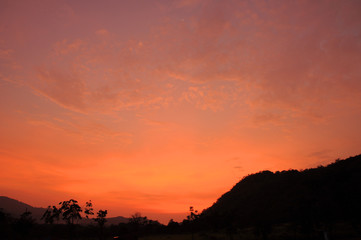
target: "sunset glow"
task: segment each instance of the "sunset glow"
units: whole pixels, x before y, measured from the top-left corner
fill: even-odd
[[[38,207],[44,207],[72,197],[83,203],[91,198],[96,209],[108,209],[110,216],[128,216],[137,212],[167,224],[169,219],[182,220],[191,205],[200,210],[208,207],[246,175],[262,170],[303,169],[329,163],[338,158],[343,158],[361,153],[361,2],[356,0],[342,1],[292,1],[186,0],[88,1],[46,0],[24,1],[0,0],[0,165],[0,195],[8,196]]]

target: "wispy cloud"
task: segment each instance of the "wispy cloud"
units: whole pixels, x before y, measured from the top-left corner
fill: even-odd
[[[64,40],[55,44],[55,56],[63,55],[63,60],[54,57],[52,66],[44,63],[38,76],[42,85],[36,86],[44,95],[65,107],[80,111],[133,108],[134,107],[165,107],[184,100],[202,109],[223,110],[222,105],[232,102],[248,102],[255,106],[269,108],[280,108],[290,111],[297,109],[301,112],[321,111],[323,105],[330,101],[340,101],[346,95],[359,96],[360,83],[356,79],[361,75],[358,66],[360,61],[359,32],[355,26],[350,25],[345,29],[337,26],[338,22],[345,23],[357,17],[352,5],[337,3],[333,5],[326,5],[321,2],[313,3],[285,3],[279,6],[275,4],[270,12],[268,4],[243,2],[241,8],[232,8],[230,3],[215,2],[207,5],[201,5],[200,13],[180,22],[169,18],[164,24],[153,28],[152,34],[141,40],[124,42],[114,35],[108,39],[97,40],[94,36],[86,39]],[[248,87],[247,95],[240,93],[231,93],[240,83]],[[167,84],[176,81],[186,82],[183,88],[165,88]],[[158,97],[165,92],[178,98]],[[95,34],[108,34],[108,30],[100,29]],[[227,87],[216,82],[226,81],[231,82]],[[180,2],[182,6],[193,5],[193,2]],[[303,13],[302,9],[309,9],[310,13]],[[291,16],[290,12],[297,13]]]

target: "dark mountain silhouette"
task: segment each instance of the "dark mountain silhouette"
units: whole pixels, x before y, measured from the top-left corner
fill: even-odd
[[[118,217],[113,217],[107,218],[107,222],[104,224],[109,225],[116,225],[120,223],[127,223],[129,222],[129,218],[127,218],[120,216],[116,216]]]
[[[129,218],[127,218],[120,216],[116,216],[118,217],[112,217],[106,218],[105,226],[106,225],[116,225],[120,223],[127,223],[129,222]],[[78,222],[81,224],[86,225],[91,224],[95,225],[97,224],[93,219],[89,219],[83,218]]]
[[[316,168],[301,171],[293,170],[272,172],[270,171],[264,171],[246,176],[229,191],[223,195],[209,208],[203,211],[200,221],[211,227],[225,227],[234,226],[238,228],[250,226],[260,227],[261,231],[266,231],[274,224],[291,223],[307,230],[314,229],[326,229],[338,222],[347,223],[360,230],[361,222],[361,154],[344,160],[339,160],[325,167],[321,166]]]
[[[0,196],[0,209],[3,209],[4,212],[9,213],[12,217],[17,218],[19,218],[21,214],[23,214],[26,210],[31,212],[32,213],[32,217],[36,219],[36,220],[40,220],[40,219],[46,210],[45,208],[41,208],[33,207],[27,204],[17,200],[4,196]]]
[[[17,200],[4,196],[0,196],[0,209],[1,209],[6,213],[10,214],[12,217],[17,218],[27,210],[27,211],[31,212],[31,216],[39,223],[43,223],[43,219],[42,221],[41,218],[46,210],[46,208],[42,208],[32,207],[32,206]],[[121,216],[117,216],[119,217],[113,217],[107,218],[107,220],[106,224],[110,225],[113,224],[126,223],[130,220],[129,219]],[[78,222],[81,224],[97,224],[91,219],[87,219],[84,218]],[[58,222],[60,223],[64,223],[66,222],[60,221]]]

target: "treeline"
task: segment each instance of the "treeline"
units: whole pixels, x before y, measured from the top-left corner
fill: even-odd
[[[104,225],[107,221],[107,210],[99,210],[95,215],[92,202],[86,202],[84,209],[80,206],[77,200],[72,199],[60,202],[57,206],[48,206],[42,217],[40,222],[33,218],[32,213],[27,210],[18,218],[14,218],[9,214],[0,209],[0,239],[101,239],[121,239],[132,240],[136,239],[140,236],[148,234],[158,234],[164,232],[167,227],[156,221],[150,220],[146,217],[142,217],[140,213],[136,213],[129,218],[129,222],[125,223],[120,223],[116,225]]]
[[[66,238],[72,238],[78,234],[83,235],[87,235],[86,232],[94,236],[94,232],[81,226],[77,226],[78,221],[84,218],[91,220],[97,223],[99,240],[103,238],[103,231],[106,220],[107,210],[100,210],[96,213],[96,217],[90,218],[94,215],[92,201],[87,202],[84,209],[81,208],[76,200],[72,199],[69,200],[60,202],[58,206],[48,206],[41,219],[45,224],[40,224],[32,217],[32,213],[26,209],[24,213],[18,218],[14,218],[9,214],[0,209],[0,235],[1,239],[40,239],[55,236]],[[93,226],[92,229],[96,229]]]
[[[193,209],[187,219],[180,223],[176,222],[171,219],[167,225],[162,224],[157,221],[151,220],[139,213],[135,213],[130,217],[128,222],[110,225],[106,225],[106,215],[107,211],[98,210],[97,217],[91,218],[93,210],[91,206],[87,202],[87,206],[84,210],[79,207],[76,200],[71,199],[60,203],[60,207],[53,206],[49,206],[45,212],[41,222],[37,222],[32,216],[31,212],[26,211],[18,218],[14,218],[0,209],[0,239],[64,239],[101,239],[136,240],[143,236],[150,235],[175,234],[186,233],[192,232],[193,227],[192,223],[199,215],[195,214]],[[84,218],[88,219],[80,224],[78,221]]]
[[[0,209],[0,239],[67,239],[101,239],[136,240],[143,236],[151,235],[176,234],[194,234],[196,229],[197,221],[200,215],[197,210],[190,207],[189,215],[181,222],[177,222],[171,219],[167,225],[162,224],[157,221],[149,219],[139,213],[135,213],[129,218],[128,222],[116,224],[106,225],[107,219],[106,220],[107,210],[99,210],[95,217],[91,217],[94,215],[92,201],[87,202],[83,210],[75,199],[71,199],[67,201],[60,202],[58,206],[49,206],[44,213],[40,223],[36,219],[32,217],[32,213],[26,210],[19,218],[15,218]]]
[[[139,213],[135,213],[130,217],[128,222],[110,225],[106,225],[108,210],[99,210],[95,215],[92,202],[90,201],[86,203],[84,208],[80,207],[77,200],[71,199],[70,200],[61,202],[56,206],[50,206],[45,210],[40,222],[33,217],[31,212],[27,210],[18,218],[14,218],[9,214],[0,209],[0,239],[94,239],[104,239],[135,240],[142,236],[148,235],[186,233],[191,232],[192,228],[191,222],[199,216],[192,208],[187,219],[180,223],[170,220],[168,225],[163,225],[157,221],[151,220]]]

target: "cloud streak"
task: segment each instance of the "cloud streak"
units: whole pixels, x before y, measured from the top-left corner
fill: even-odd
[[[184,100],[202,109],[222,110],[222,105],[234,102],[247,102],[254,106],[292,111],[296,109],[300,111],[321,111],[321,108],[313,110],[316,106],[314,102],[321,106],[328,100],[335,101],[345,100],[346,94],[359,98],[360,56],[360,32],[354,25],[357,15],[352,4],[335,3],[328,5],[322,2],[286,3],[280,5],[274,4],[270,12],[268,4],[243,2],[239,8],[232,8],[231,3],[215,3],[200,6],[200,14],[188,16],[184,21],[169,19],[161,25],[153,28],[152,34],[139,41],[121,41],[116,35],[98,40],[95,35],[86,39],[63,40],[55,44],[55,54],[52,58],[52,65],[43,64],[38,71],[38,82],[33,86],[46,96],[65,107],[79,111],[100,111],[106,109],[112,110],[142,107],[166,107]],[[237,88],[247,89],[246,95],[241,92],[228,93]],[[109,35],[108,30],[101,29],[96,32],[104,34]],[[167,84],[172,84],[173,88],[166,88]],[[186,7],[191,4],[179,4]],[[292,17],[290,12],[296,12]]]

